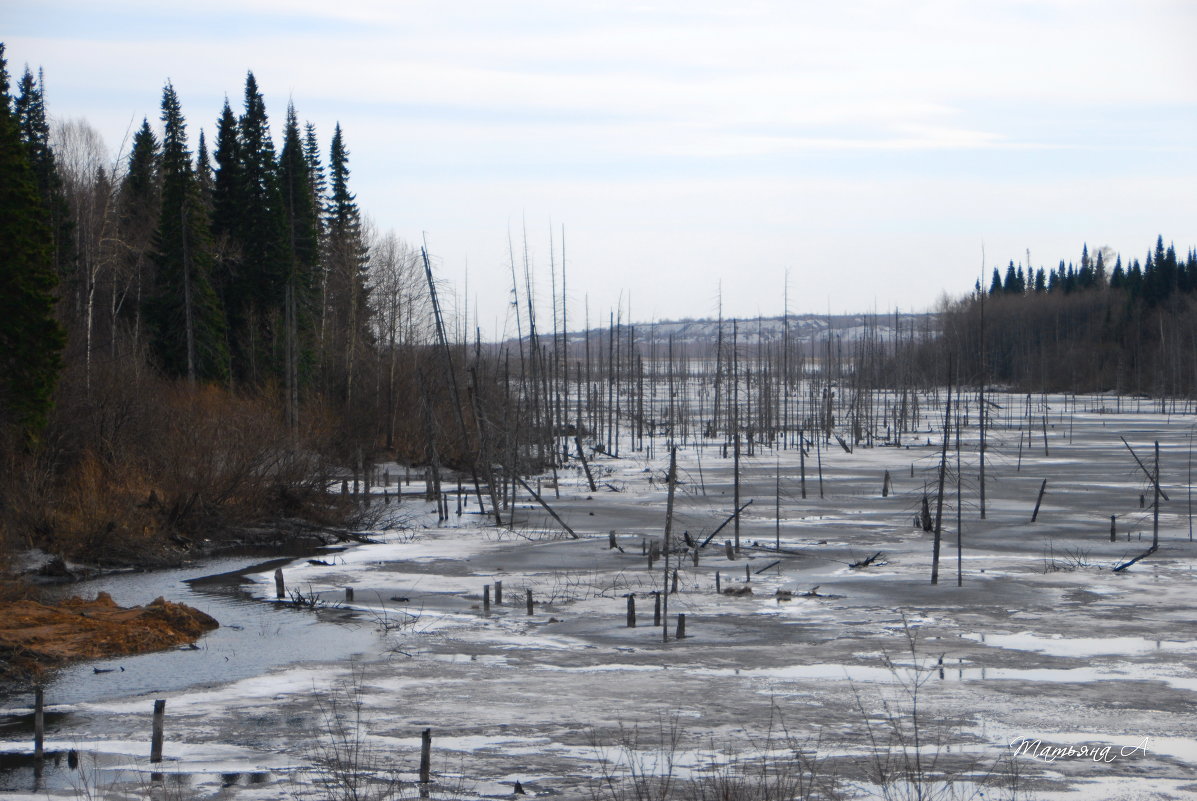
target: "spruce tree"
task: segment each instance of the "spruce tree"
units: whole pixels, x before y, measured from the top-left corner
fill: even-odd
[[[245,326],[247,299],[238,291],[237,282],[241,273],[240,216],[243,205],[240,160],[240,142],[237,120],[226,98],[217,126],[212,201],[212,233],[216,255],[213,273],[213,286],[222,302],[230,336],[235,337]],[[229,349],[235,353],[237,348],[234,342]]]
[[[237,242],[240,248],[242,270],[235,285],[248,301],[249,306],[242,330],[237,333],[241,357],[238,369],[241,379],[257,383],[271,376],[282,376],[285,353],[283,327],[287,265],[286,223],[279,183],[278,168],[263,97],[252,72],[247,75],[245,91],[245,111],[238,121],[241,192]]]
[[[1120,255],[1117,255],[1115,266],[1110,276],[1109,284],[1112,289],[1122,289],[1125,285],[1125,277]]]
[[[53,394],[61,369],[65,335],[54,314],[54,292],[59,278],[53,262],[54,239],[44,201],[37,189],[35,174],[13,110],[3,43],[0,43],[0,177],[0,279],[0,423],[14,428],[29,443],[35,442],[47,423]]]
[[[159,163],[160,157],[158,141],[146,119],[133,137],[126,172],[118,194],[118,236],[121,244],[123,284],[115,310],[117,315],[132,324],[134,343],[141,343],[143,335],[142,314],[149,288],[153,286],[153,265],[152,258],[154,239],[161,207],[161,193]]]
[[[332,347],[326,351],[326,372],[334,390],[348,406],[352,406],[354,377],[359,350],[369,340],[366,271],[368,253],[361,227],[360,213],[354,196],[349,190],[348,151],[338,122],[331,144],[329,164],[330,194],[326,210],[325,226],[327,241],[326,253],[327,289],[325,295],[323,324]],[[341,354],[344,361],[331,361]]]
[[[308,121],[305,125],[304,140],[304,155],[308,169],[311,195],[320,219],[321,232],[323,233],[324,200],[327,183],[324,168],[321,161],[319,145],[314,124]]]
[[[21,138],[26,147],[36,186],[49,216],[48,220],[53,238],[52,257],[58,275],[63,278],[73,272],[74,264],[73,234],[69,209],[61,177],[50,141],[50,131],[44,96],[44,79],[40,70],[37,80],[27,66],[20,82],[19,93],[12,105]]]
[[[1000,294],[1003,290],[1002,278],[998,268],[994,267],[989,290],[989,295],[995,295]]]
[[[162,184],[162,202],[155,242],[155,287],[146,311],[153,351],[161,369],[167,375],[187,377],[190,381],[225,379],[229,368],[224,317],[209,278],[213,261],[208,216],[192,165],[180,102],[169,81],[163,91],[162,109],[163,133],[161,166]]]
[[[1006,270],[1003,288],[1004,293],[1010,295],[1020,294],[1018,278],[1014,262],[1011,260]]]
[[[287,223],[287,251],[284,306],[285,338],[284,381],[286,392],[285,406],[289,423],[293,426],[297,424],[300,385],[310,366],[312,355],[312,338],[320,253],[320,226],[318,204],[312,193],[312,180],[293,104],[289,105],[279,166],[279,180],[283,205]]]
[[[214,187],[214,177],[205,137],[202,128],[198,139],[196,161],[196,177],[201,198],[206,208],[211,212]]]

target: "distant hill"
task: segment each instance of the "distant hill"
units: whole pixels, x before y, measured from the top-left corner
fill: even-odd
[[[759,344],[774,344],[783,342],[787,326],[790,341],[794,343],[824,343],[829,335],[844,343],[859,341],[870,335],[891,343],[899,329],[903,339],[928,337],[938,333],[940,320],[936,314],[889,313],[885,314],[803,315],[726,319],[721,322],[710,319],[686,319],[618,326],[621,341],[626,342],[631,326],[638,345],[643,347],[655,343],[665,347],[672,336],[675,351],[680,348],[693,354],[713,349],[718,341],[721,324],[724,342],[730,345],[734,326],[738,345],[751,348]],[[568,340],[571,350],[584,345],[588,336],[592,346],[608,342],[608,327],[568,333]],[[552,335],[539,332],[543,343],[547,345]]]

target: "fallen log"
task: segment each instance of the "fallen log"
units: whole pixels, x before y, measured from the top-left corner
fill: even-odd
[[[580,539],[579,535],[574,532],[564,521],[542,498],[538,493],[534,490],[521,478],[517,475],[515,479],[562,527],[573,539]]]
[[[750,499],[735,511],[712,532],[702,543],[698,548],[705,548],[709,543],[727,524],[731,522],[750,505],[752,504],[754,499]]]
[[[1158,548],[1158,546],[1154,545],[1144,552],[1125,562],[1113,568],[1113,572],[1119,572],[1133,565],[1139,561],[1154,553]]]
[[[850,568],[860,568],[867,567],[876,563],[878,559],[883,558],[884,554],[883,552],[877,552],[865,559],[852,563],[847,566]]]

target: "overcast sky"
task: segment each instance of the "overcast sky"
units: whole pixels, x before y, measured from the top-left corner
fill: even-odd
[[[318,128],[324,147],[339,120],[351,152],[352,187],[374,224],[417,244],[426,235],[439,272],[462,290],[467,267],[471,308],[477,307],[486,337],[507,324],[509,231],[519,248],[524,227],[542,293],[548,296],[549,233],[565,231],[571,323],[580,321],[587,296],[593,321],[621,301],[637,321],[714,315],[721,286],[724,315],[779,314],[788,270],[792,312],[924,310],[942,295],[967,292],[982,270],[1014,260],[1044,266],[1079,258],[1082,242],[1140,257],[1160,233],[1184,252],[1197,240],[1197,4],[1188,0],[959,0],[592,2],[505,1],[219,0],[215,2],[0,0],[11,73],[44,67],[48,108],[57,119],[87,118],[115,152],[144,115],[156,125],[162,86],[169,77],[180,95],[194,144],[201,126],[211,135],[225,95],[239,111],[247,69],[263,88],[277,140],[288,99]]]

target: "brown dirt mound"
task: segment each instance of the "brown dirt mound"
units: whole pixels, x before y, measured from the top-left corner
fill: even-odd
[[[37,672],[46,667],[75,660],[136,654],[163,649],[192,642],[204,633],[219,626],[218,622],[205,613],[185,605],[169,602],[160,597],[146,605],[127,608],[119,607],[107,593],[100,592],[92,602],[75,597],[52,606],[29,600],[0,603],[0,672],[20,673]]]

